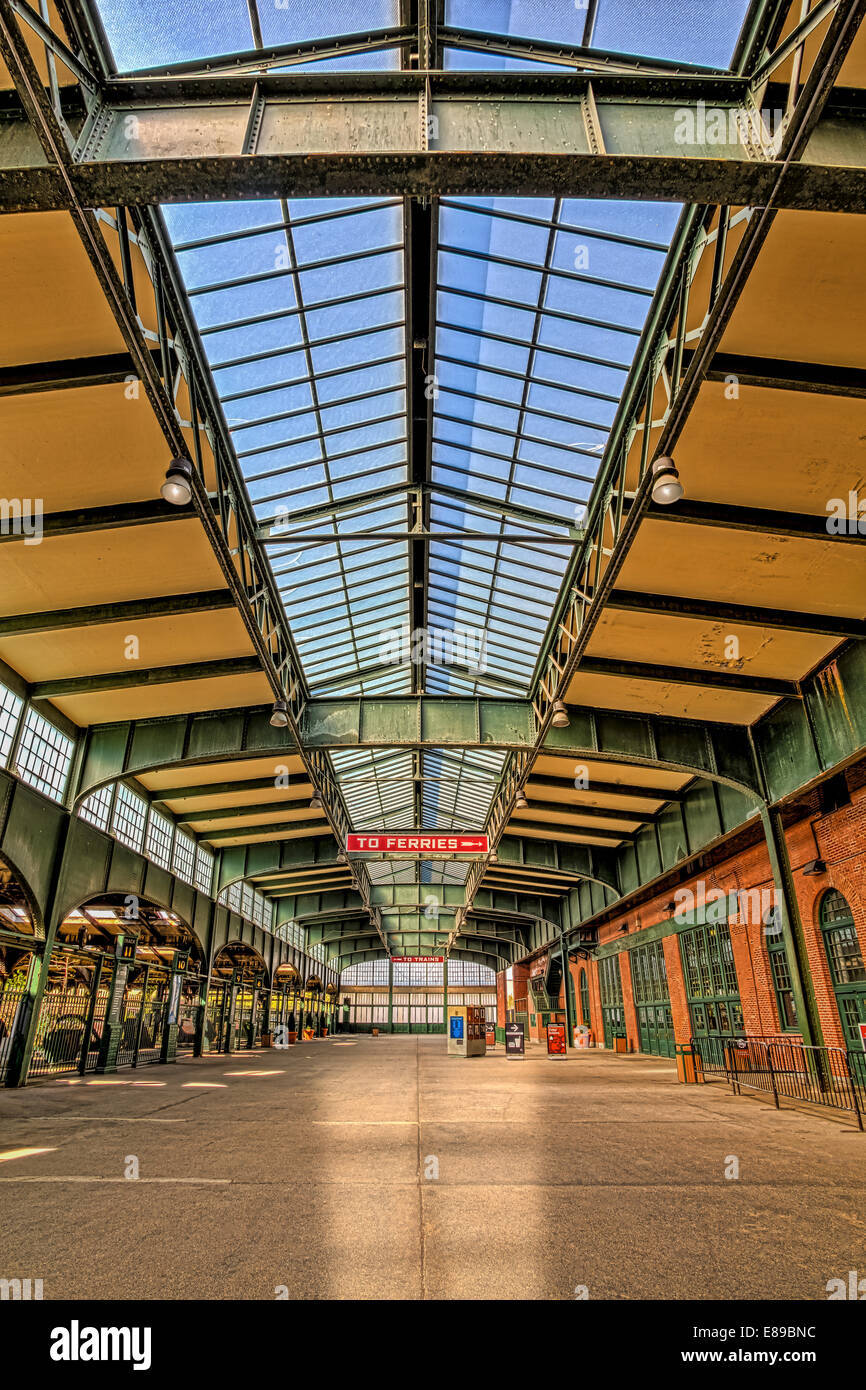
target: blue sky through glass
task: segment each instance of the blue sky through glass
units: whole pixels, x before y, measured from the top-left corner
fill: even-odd
[[[406,226],[402,200],[357,198],[172,205],[163,210],[254,511],[272,539],[267,551],[312,691],[319,694],[408,694],[413,687],[408,647],[383,660],[383,636],[408,631],[410,614],[408,527]],[[671,205],[577,200],[449,198],[439,206],[430,528],[439,535],[429,550],[428,627],[484,633],[483,664],[433,658],[426,672],[431,694],[525,695],[571,551],[550,541],[571,535],[588,500],[680,208]],[[419,784],[424,829],[482,828],[504,758],[494,751],[429,750],[418,756],[398,750],[340,752],[332,760],[356,829],[406,828],[413,823]],[[129,0],[98,0],[120,71],[250,50],[253,39],[246,0],[153,0],[146,8]],[[607,49],[724,67],[730,60],[745,8],[743,0],[652,0],[638,8],[627,0],[600,0],[592,42]],[[396,25],[397,1],[293,0],[258,7],[265,46]],[[587,12],[570,0],[448,0],[448,25],[581,44]],[[520,59],[450,50],[445,65],[503,68]],[[398,51],[338,59],[340,67],[396,66]]]

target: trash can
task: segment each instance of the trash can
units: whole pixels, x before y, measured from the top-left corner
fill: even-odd
[[[691,1084],[703,1082],[702,1062],[699,1051],[690,1043],[675,1043],[675,1049],[678,1080],[684,1083]]]

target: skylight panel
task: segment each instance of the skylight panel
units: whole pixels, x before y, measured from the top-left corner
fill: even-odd
[[[127,0],[96,0],[118,71],[123,72],[254,50],[256,43],[247,0],[180,0],[149,0],[147,7]],[[265,49],[359,33],[365,38],[376,30],[392,28],[397,24],[398,0],[368,0],[362,9],[355,0],[293,0],[283,5],[263,0],[252,6]],[[367,65],[366,55],[346,56],[342,61],[347,66]]]

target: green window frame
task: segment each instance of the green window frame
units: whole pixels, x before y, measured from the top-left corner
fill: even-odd
[[[860,1057],[862,1053],[859,1024],[866,1022],[866,967],[852,911],[848,902],[837,889],[829,889],[820,902],[819,920],[846,1047]]]
[[[763,930],[771,978],[775,996],[778,1021],[782,1032],[799,1032],[790,965],[784,941],[781,912],[778,906],[771,906],[763,916]]]
[[[632,948],[629,954],[633,995],[638,1024],[641,1051],[649,1054],[672,1057],[675,1051],[673,1023],[666,964],[662,940]]]
[[[618,955],[610,955],[599,960],[599,977],[602,1005],[602,1017],[605,1048],[612,1048],[614,1039],[627,1037],[626,1030],[621,975]]]
[[[586,968],[582,967],[580,971],[579,984],[581,1022],[586,1026],[591,1027],[590,995]]]
[[[783,1032],[799,1032],[792,982],[787,954],[783,940],[768,943],[767,949],[779,1023]]]
[[[744,1030],[742,1009],[729,929],[725,922],[694,927],[679,934],[683,973],[693,1032],[696,1037],[728,1037],[742,1034]]]

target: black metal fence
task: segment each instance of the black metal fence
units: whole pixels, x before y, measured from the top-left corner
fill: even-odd
[[[752,1090],[771,1095],[778,1109],[782,1098],[852,1113],[860,1129],[864,1128],[863,1114],[866,1109],[866,1053],[849,1052],[845,1048],[807,1045],[799,1037],[786,1035],[776,1036],[747,1035],[735,1038],[692,1039],[691,1044],[700,1058],[704,1077],[723,1079],[731,1084],[736,1094]]]
[[[19,1030],[28,994],[26,989],[6,990],[0,991],[0,1082],[5,1081],[11,1059],[13,1044]]]
[[[108,997],[108,990],[81,986],[74,989],[46,992],[42,1000],[36,1027],[35,1040],[27,1077],[61,1074],[72,1071],[87,1072],[96,1068]]]

